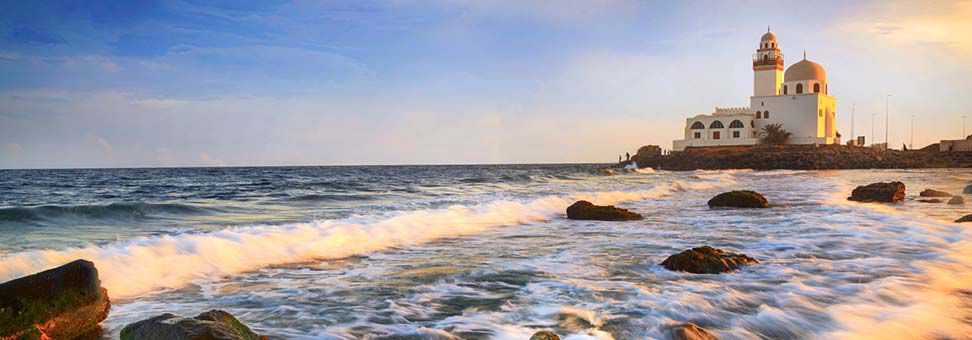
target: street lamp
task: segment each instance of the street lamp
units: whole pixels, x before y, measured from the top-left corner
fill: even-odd
[[[872,138],[872,144],[870,145],[874,146],[876,144],[875,127],[875,122],[874,124],[875,118],[877,113],[872,113],[871,128],[871,133],[870,137]]]
[[[962,128],[962,135],[960,139],[965,139],[967,135],[966,134],[965,126],[966,118],[968,116],[962,115],[964,116],[961,116],[963,121]]]
[[[914,131],[915,115],[912,115],[911,118],[911,133],[909,149],[914,150],[914,144],[913,146],[914,136]]]
[[[888,135],[889,127],[888,129],[889,123],[889,99],[891,96],[891,94],[887,94],[886,99],[886,122],[885,120],[886,125],[885,138],[885,142],[886,148],[890,146],[888,138],[889,133]]]

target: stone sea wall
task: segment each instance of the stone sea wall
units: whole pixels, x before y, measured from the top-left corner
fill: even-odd
[[[654,152],[654,148],[643,148],[638,150],[652,150],[652,152],[637,153],[632,159],[640,167],[648,167],[667,170],[685,170],[752,169],[759,170],[782,169],[864,169],[887,168],[963,168],[972,167],[972,152],[942,152],[927,150],[904,151],[898,150],[887,150],[839,145],[828,145],[816,147],[811,145],[790,145],[780,146],[758,145],[756,146],[742,146],[691,148],[666,155]],[[623,167],[627,161],[618,165]]]

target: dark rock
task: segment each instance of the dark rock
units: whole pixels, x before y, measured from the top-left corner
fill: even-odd
[[[77,260],[61,266],[0,284],[0,339],[73,339],[98,330],[100,322],[108,316],[110,304],[106,289],[102,288],[97,269],[91,261]]]
[[[703,246],[690,249],[670,256],[660,264],[668,270],[677,271],[682,271],[699,274],[715,274],[733,271],[745,265],[756,264],[760,262],[744,254],[738,254],[726,252],[709,246]]]
[[[966,215],[954,221],[957,223],[961,223],[972,222],[972,214],[968,214],[970,215]]]
[[[259,340],[267,338],[259,336],[229,313],[221,310],[211,310],[190,319],[167,313],[163,314],[125,326],[122,330],[120,336],[120,340]]]
[[[639,220],[643,218],[641,215],[624,209],[611,206],[598,206],[586,201],[581,200],[576,202],[566,209],[567,214],[569,219],[580,220],[622,221],[633,220]]]
[[[719,338],[702,328],[692,323],[687,323],[685,324],[677,325],[672,327],[671,336],[672,340],[715,340]]]
[[[560,337],[556,334],[552,332],[548,331],[538,331],[531,336],[530,340],[560,340]]]
[[[924,197],[949,197],[953,196],[952,194],[942,191],[940,191],[932,189],[926,189],[922,191],[921,191],[919,195],[919,196]]]
[[[941,203],[944,201],[941,199],[937,199],[919,199],[916,201],[923,203]]]
[[[708,207],[725,207],[748,208],[768,208],[770,203],[760,194],[753,191],[745,190],[740,190],[736,191],[732,191],[719,194],[708,201]]]
[[[896,202],[904,199],[905,195],[905,185],[900,182],[883,182],[879,183],[874,183],[863,186],[859,186],[853,190],[851,196],[847,198],[849,200],[861,202]]]
[[[972,183],[964,188],[963,193],[968,194],[972,194]]]
[[[965,202],[964,197],[960,196],[953,196],[947,203],[947,204],[956,205],[964,204]]]

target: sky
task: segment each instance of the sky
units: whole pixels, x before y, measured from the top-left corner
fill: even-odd
[[[910,143],[913,121],[915,147],[962,136],[962,115],[972,115],[972,1],[628,1],[624,0],[556,1],[499,0],[281,1],[79,1],[7,1],[0,4],[0,168],[405,164],[613,162],[621,154],[651,143],[670,149],[672,140],[681,138],[686,118],[719,107],[746,106],[752,91],[751,57],[768,25],[777,36],[788,66],[806,55],[827,69],[830,94],[837,98],[838,131],[847,139],[854,115],[854,135],[870,135],[873,118],[878,140],[884,141],[885,102],[888,98],[891,146]]]

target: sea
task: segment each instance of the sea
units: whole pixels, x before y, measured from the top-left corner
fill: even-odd
[[[972,339],[972,225],[951,222],[972,212],[968,205],[917,202],[917,193],[928,187],[960,195],[972,179],[969,169],[904,170],[766,171],[735,170],[674,172],[648,169],[604,171],[598,164],[560,165],[359,166],[33,170],[0,170],[0,282],[82,259],[93,260],[113,304],[102,337],[115,340],[125,325],[166,312],[188,317],[213,309],[227,310],[256,331],[273,339],[525,339],[538,330],[551,330],[565,339],[665,339],[673,325],[692,322],[725,339]],[[761,262],[729,274],[709,275],[668,271],[658,264],[670,255],[702,244],[750,255]],[[580,199],[622,207],[644,215],[644,220],[623,222],[574,221],[566,219],[565,208]],[[845,200],[855,186],[889,180],[905,182],[909,196],[898,204],[863,204]],[[765,195],[773,207],[767,209],[710,209],[705,202],[722,191],[752,189]]]

